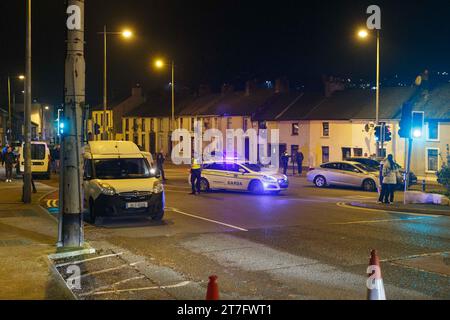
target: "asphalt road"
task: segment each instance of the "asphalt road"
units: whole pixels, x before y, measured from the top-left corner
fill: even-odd
[[[92,283],[102,283],[101,288],[109,288],[111,283],[127,283],[122,291],[101,291],[95,295],[84,294],[84,298],[101,299],[204,299],[208,275],[217,274],[221,298],[246,299],[366,299],[366,271],[371,249],[377,249],[382,261],[381,270],[388,299],[450,299],[450,218],[446,216],[406,214],[352,208],[341,204],[354,200],[375,200],[377,194],[351,189],[318,189],[310,185],[304,177],[290,177],[291,186],[287,192],[276,196],[257,196],[244,193],[216,192],[196,196],[190,195],[186,168],[167,169],[166,200],[167,211],[163,222],[156,223],[145,220],[106,221],[100,226],[85,225],[85,238],[98,250],[100,258],[86,268],[91,270],[86,280],[89,284],[89,293],[98,291]],[[118,269],[125,262],[136,274],[117,274],[117,269],[109,270],[111,254],[118,254],[121,258]],[[56,186],[58,181],[54,177],[48,184]],[[103,279],[92,280],[95,274],[101,274]],[[144,279],[154,285],[143,284]],[[136,287],[145,289],[136,292]]]

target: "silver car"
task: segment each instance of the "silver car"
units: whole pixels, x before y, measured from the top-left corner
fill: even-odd
[[[320,168],[309,171],[307,175],[307,180],[314,183],[317,187],[321,188],[332,185],[339,186],[344,186],[359,187],[366,191],[376,191],[379,178],[378,170],[372,169],[358,162],[342,161],[340,162],[334,162],[322,164]]]

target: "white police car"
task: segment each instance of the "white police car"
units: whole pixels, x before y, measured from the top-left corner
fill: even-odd
[[[200,183],[202,193],[212,190],[248,191],[255,194],[274,193],[278,193],[288,188],[289,184],[287,177],[285,175],[263,168],[256,164],[242,162],[228,161],[223,161],[219,162],[209,162],[202,165],[202,177]]]

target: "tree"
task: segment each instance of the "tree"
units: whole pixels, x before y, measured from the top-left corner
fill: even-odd
[[[450,195],[450,155],[449,150],[447,145],[447,160],[448,160],[446,164],[444,164],[441,170],[437,172],[437,181],[447,189],[447,195]]]

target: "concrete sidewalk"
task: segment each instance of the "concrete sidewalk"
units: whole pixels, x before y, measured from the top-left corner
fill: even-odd
[[[0,182],[0,299],[38,300],[47,299],[57,300],[62,299],[71,299],[72,297],[59,275],[52,271],[47,256],[56,252],[57,230],[57,221],[49,215],[39,205],[39,199],[55,189],[36,182],[38,193],[33,194],[33,204],[25,205],[21,202],[22,180],[16,180],[11,183]]]

